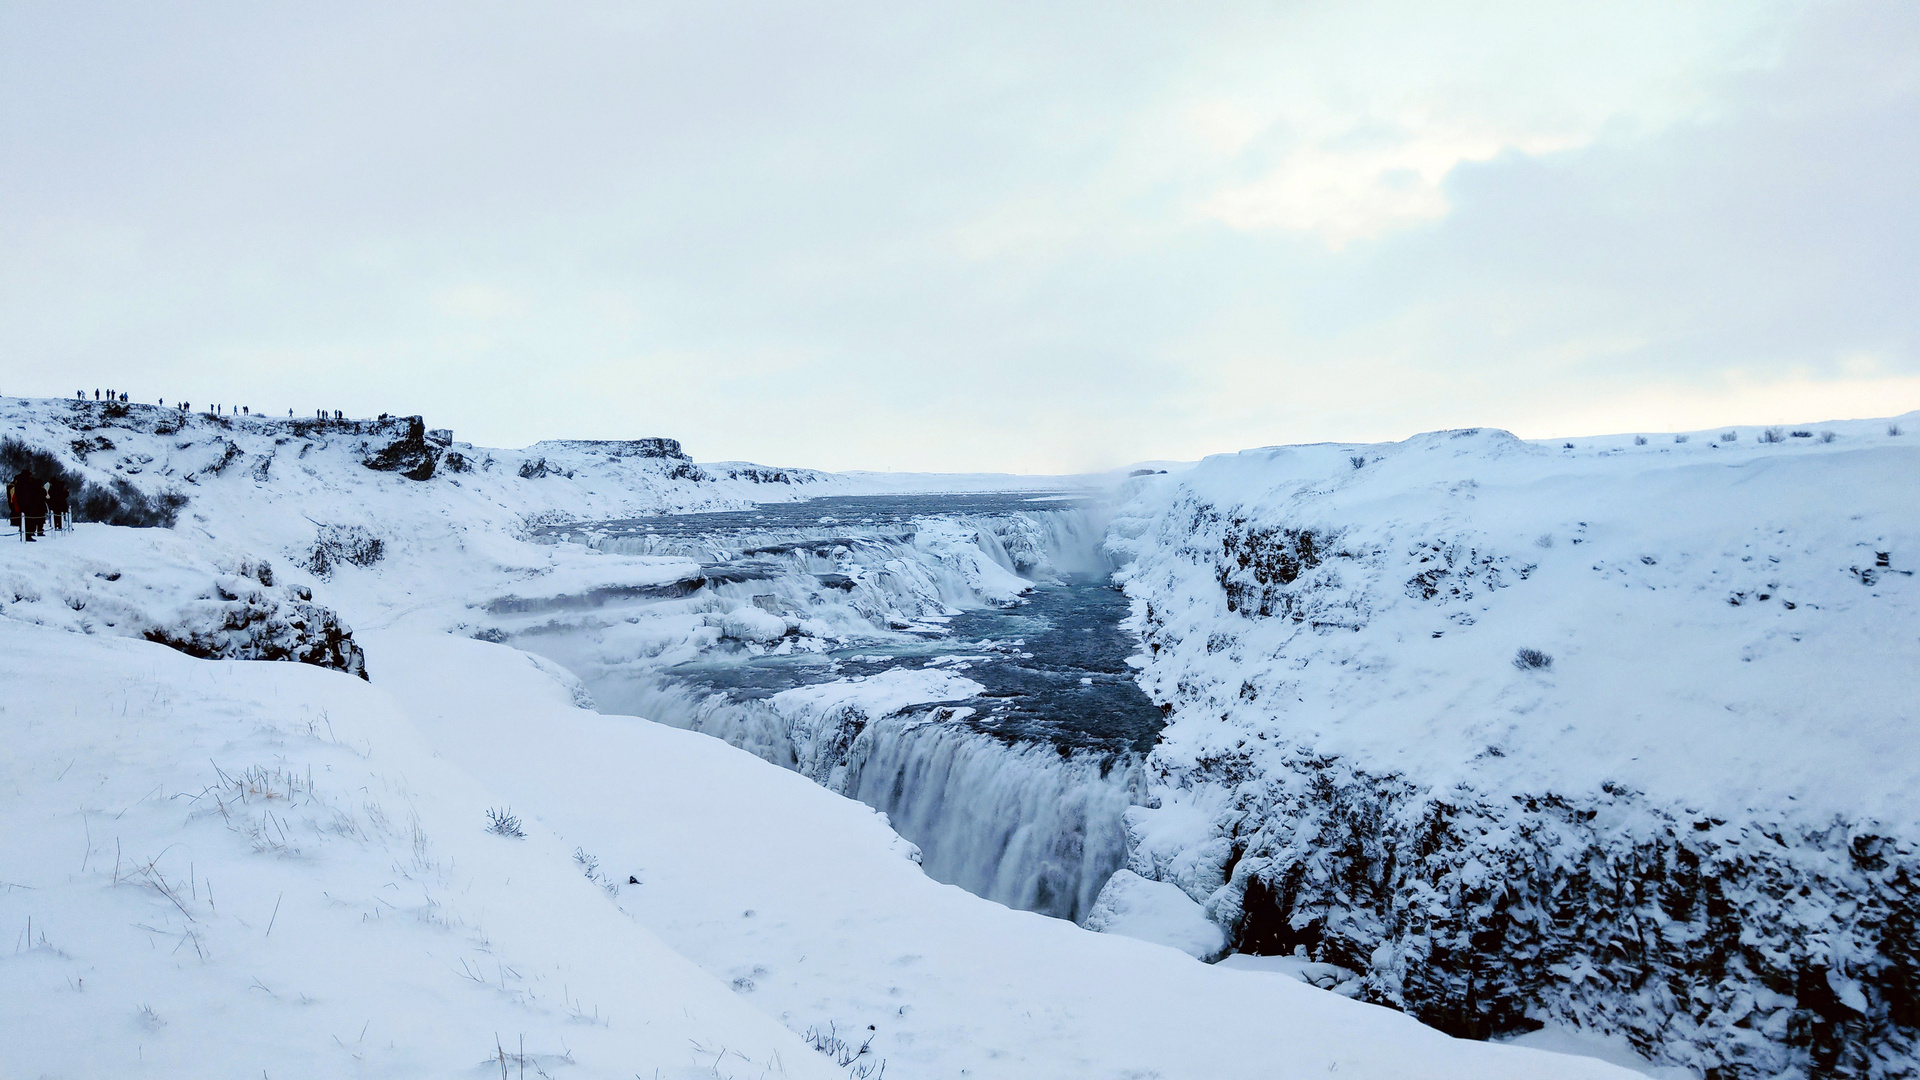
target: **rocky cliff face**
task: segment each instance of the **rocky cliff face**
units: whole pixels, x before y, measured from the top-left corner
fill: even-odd
[[[611,458],[633,457],[638,458],[660,458],[692,461],[683,451],[679,441],[671,438],[650,437],[624,440],[542,440],[528,449],[531,454],[593,454]]]
[[[1721,1077],[1771,1077],[1798,1067],[1829,1076],[1906,1076],[1916,1048],[1915,919],[1920,910],[1920,865],[1911,838],[1880,835],[1878,823],[1835,821],[1822,828],[1776,816],[1680,817],[1626,788],[1571,797],[1547,789],[1534,796],[1424,787],[1396,774],[1372,775],[1302,750],[1286,767],[1227,785],[1232,766],[1208,762],[1181,784],[1227,786],[1232,798],[1218,823],[1225,846],[1214,877],[1181,873],[1175,859],[1144,862],[1168,879],[1209,886],[1209,912],[1241,951],[1284,956],[1301,947],[1314,960],[1361,972],[1366,999],[1402,1009],[1449,1033],[1474,1039],[1533,1029],[1545,1020],[1625,1034],[1647,1055]]]
[[[423,418],[417,416],[380,422],[377,433],[392,439],[368,455],[364,464],[377,471],[395,472],[411,480],[424,481],[431,479],[443,453],[443,444],[428,439]]]

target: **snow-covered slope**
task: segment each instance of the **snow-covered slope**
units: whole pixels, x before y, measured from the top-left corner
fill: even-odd
[[[1142,877],[1177,884],[1252,952],[1294,951],[1362,973],[1365,993],[1460,1034],[1490,1035],[1547,1021],[1627,1034],[1643,1052],[1723,1076],[1768,1076],[1793,1067],[1831,1075],[1911,1075],[1919,1011],[1911,930],[1920,911],[1920,714],[1920,433],[1915,417],[1809,428],[1528,443],[1493,430],[1442,431],[1392,445],[1291,446],[1210,459],[1184,475],[1146,478],[1112,534],[1144,643],[1141,683],[1173,713],[1151,763],[1158,807],[1130,810],[1131,868]]]
[[[196,660],[156,644],[74,634],[0,618],[0,719],[10,748],[0,769],[0,919],[9,945],[0,956],[0,1039],[5,1074],[31,1077],[329,1075],[412,1077],[486,1075],[495,1068],[596,1076],[844,1076],[789,1031],[662,942],[576,867],[569,842],[525,815],[524,840],[487,833],[485,815],[498,796],[442,760],[390,694],[345,674],[295,664]]]
[[[978,475],[842,474],[743,463],[695,464],[673,440],[548,441],[523,450],[491,449],[415,438],[426,426],[409,418],[341,421],[221,415],[136,404],[0,398],[0,438],[49,456],[73,479],[77,498],[84,483],[105,489],[122,482],[144,496],[183,499],[174,530],[194,543],[209,540],[272,563],[283,582],[315,588],[355,626],[418,618],[439,628],[452,628],[476,594],[511,592],[517,582],[536,592],[551,581],[664,580],[686,564],[527,542],[529,526],[548,521],[617,519],[652,513],[737,509],[758,503],[886,491],[961,491],[1000,487],[1004,478]],[[1051,478],[1034,488],[1059,487]]]
[[[612,870],[641,880],[622,894],[637,918],[752,1002],[797,1030],[827,1031],[871,1044],[889,1076],[1266,1078],[1291,1076],[1498,1077],[1620,1075],[1598,1063],[1448,1039],[1398,1014],[1322,993],[1292,978],[1212,968],[1172,949],[1083,930],[1067,922],[1002,907],[927,878],[882,815],[716,740],[659,724],[586,712],[526,677],[502,647],[443,636],[373,635],[368,647],[406,673],[394,690],[445,755]]]
[[[356,623],[404,618],[411,612],[457,610],[482,576],[489,582],[545,577],[581,564],[547,547],[523,543],[528,524],[548,519],[609,518],[656,512],[732,508],[837,491],[847,484],[808,470],[783,470],[779,483],[710,473],[683,457],[647,455],[654,441],[543,444],[520,452],[411,441],[409,420],[337,421],[219,416],[146,406],[0,398],[0,434],[53,456],[74,478],[105,486],[121,479],[144,493],[184,496],[175,531],[196,540],[207,537],[275,562],[284,580],[313,587],[326,580],[325,599]],[[410,463],[431,458],[427,479],[410,478]],[[596,574],[611,560],[592,560]]]

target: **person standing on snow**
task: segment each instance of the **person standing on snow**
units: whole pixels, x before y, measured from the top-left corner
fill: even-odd
[[[30,542],[43,533],[47,506],[46,494],[43,482],[34,477],[29,470],[23,469],[15,480],[14,491],[20,514],[24,539]]]
[[[49,514],[53,520],[53,528],[58,531],[71,525],[70,520],[62,520],[69,517],[70,491],[65,479],[57,475],[47,482],[47,498]]]

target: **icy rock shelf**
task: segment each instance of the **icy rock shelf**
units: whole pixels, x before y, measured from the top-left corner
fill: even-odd
[[[749,510],[540,526],[537,537],[624,555],[681,556],[698,562],[674,582],[534,601],[506,597],[487,606],[490,615],[532,618],[507,639],[575,670],[602,706],[719,737],[884,812],[901,835],[917,845],[929,875],[1010,906],[1077,921],[1086,918],[1107,879],[1125,860],[1124,810],[1146,796],[1139,764],[1164,719],[1136,687],[1126,660],[1137,646],[1118,626],[1128,612],[1123,595],[1107,583],[1103,514],[1083,497],[994,494],[826,498]]]

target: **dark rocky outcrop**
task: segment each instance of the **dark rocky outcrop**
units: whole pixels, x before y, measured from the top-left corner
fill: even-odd
[[[366,678],[364,655],[351,632],[331,610],[303,601],[267,605],[225,604],[219,607],[217,619],[207,626],[148,629],[146,639],[204,659],[291,661],[327,668]]]
[[[1920,1041],[1920,981],[1913,930],[1920,915],[1920,852],[1869,823],[1836,821],[1816,829],[1753,816],[1743,821],[1675,815],[1622,788],[1580,797],[1543,794],[1500,805],[1463,790],[1442,795],[1302,754],[1288,775],[1267,777],[1263,796],[1237,805],[1231,877],[1239,901],[1218,905],[1243,951],[1276,954],[1304,947],[1313,959],[1365,972],[1365,998],[1405,1010],[1448,1033],[1474,1039],[1530,1029],[1550,1020],[1624,1033],[1649,1057],[1692,1067],[1717,1080],[1769,1077],[1796,1070],[1819,1077],[1910,1077]]]
[[[672,459],[690,461],[677,439],[649,437],[624,440],[543,440],[530,447],[530,451],[545,453],[570,452],[592,453],[615,459],[627,457]]]
[[[365,527],[356,525],[326,525],[318,530],[314,543],[302,561],[304,566],[317,577],[324,579],[330,578],[337,567],[343,565],[370,566],[380,561],[385,555],[385,541]]]
[[[545,457],[540,457],[523,462],[517,473],[522,479],[538,479],[550,476],[563,476],[571,479],[573,474],[570,470],[566,470],[549,464]]]
[[[238,568],[241,573],[221,577],[207,592],[185,605],[178,620],[146,628],[142,637],[202,659],[290,661],[331,669],[366,678],[364,652],[334,611],[312,602],[311,592],[296,586],[275,586],[270,563],[246,561]]]
[[[423,481],[432,478],[443,450],[427,440],[423,417],[415,416],[402,418],[405,432],[365,459],[366,466],[377,471],[396,472],[410,480]],[[396,421],[377,422],[382,429],[393,425]]]

